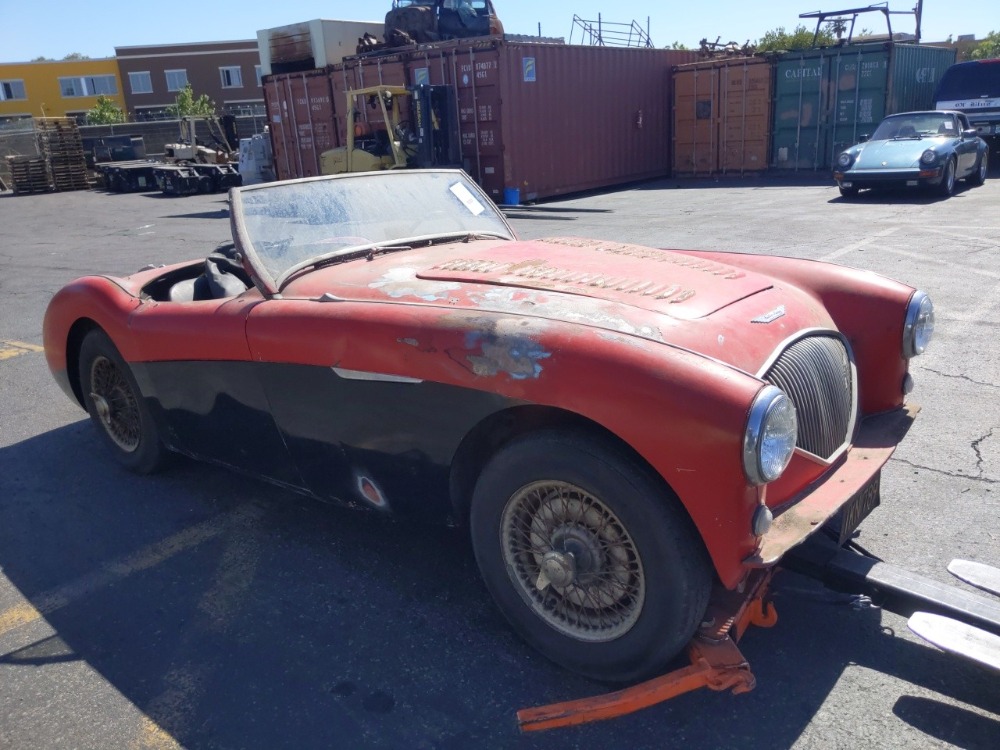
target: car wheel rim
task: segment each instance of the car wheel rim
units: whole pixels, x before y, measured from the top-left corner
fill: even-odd
[[[564,482],[540,481],[525,486],[512,496],[506,505],[501,524],[501,541],[506,568],[518,591],[535,613],[554,629],[581,641],[602,642],[618,638],[632,628],[642,611],[645,593],[645,579],[638,549],[619,518],[600,500],[578,487]]]
[[[138,405],[131,388],[124,374],[118,366],[106,357],[98,356],[92,363],[90,373],[91,391],[90,395],[99,421],[112,441],[125,452],[131,453],[138,449],[140,441],[140,421]]]
[[[945,177],[946,185],[946,189],[949,193],[953,190],[954,182],[954,176],[955,172],[953,163],[949,162],[946,168],[946,173]]]
[[[987,165],[988,165],[986,156],[985,155],[980,159],[979,177],[979,181],[981,182],[985,181],[987,174]]]

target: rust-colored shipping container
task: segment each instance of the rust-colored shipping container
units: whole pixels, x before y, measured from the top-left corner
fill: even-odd
[[[463,167],[499,202],[507,190],[518,189],[520,200],[531,200],[666,175],[670,172],[672,67],[696,60],[696,54],[688,51],[574,46],[485,38],[431,44],[390,55],[353,58],[325,69],[333,99],[332,117],[337,117],[332,145],[342,145],[346,136],[345,91],[379,84],[410,86],[425,84],[452,86],[455,96]],[[272,136],[280,177],[300,176],[296,169],[318,164],[320,151],[319,138],[293,147],[281,142],[282,135],[300,131],[284,122],[285,130]],[[367,107],[362,117],[373,123],[380,113]],[[269,114],[271,99],[278,94],[268,87]],[[303,113],[293,110],[301,123]]]
[[[763,58],[739,58],[726,60],[708,61],[675,67],[673,75],[674,92],[672,165],[674,174],[727,174],[760,171],[768,168],[773,91],[773,65]]]
[[[331,90],[331,81],[328,70],[311,71],[279,74],[265,77],[263,81],[266,109],[270,132],[275,169],[278,180],[320,175],[320,154],[339,145],[335,124],[336,103]]]
[[[687,51],[559,45],[491,39],[440,44],[409,53],[410,77],[413,83],[448,84],[456,87],[464,167],[495,200],[503,200],[505,189],[518,189],[520,200],[532,200],[665,175],[670,171],[670,136],[671,68],[695,60],[696,54]]]

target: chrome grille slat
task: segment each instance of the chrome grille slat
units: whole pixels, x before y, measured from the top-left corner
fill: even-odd
[[[764,380],[780,388],[790,397],[796,408],[799,428],[797,447],[826,459],[830,458],[848,439],[855,407],[854,400],[853,373],[847,350],[840,339],[832,336],[816,335],[798,340],[783,351],[763,376]]]

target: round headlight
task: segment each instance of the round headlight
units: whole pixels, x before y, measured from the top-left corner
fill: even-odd
[[[903,339],[903,353],[905,358],[909,359],[924,352],[932,337],[934,328],[934,306],[929,296],[921,291],[916,291],[912,296],[907,308],[904,326]]]
[[[848,152],[844,152],[839,155],[837,162],[839,166],[846,168],[852,163],[853,159],[852,155]]]
[[[787,467],[794,452],[797,438],[797,419],[794,405],[785,393],[775,386],[769,385],[758,394],[752,405],[745,432],[743,456],[746,476],[752,484],[760,485],[777,479]]]
[[[920,162],[927,165],[934,163],[937,159],[937,155],[935,151],[928,149],[923,152],[920,158]]]

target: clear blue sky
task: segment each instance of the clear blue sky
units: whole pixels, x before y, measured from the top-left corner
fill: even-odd
[[[351,20],[382,20],[391,0],[273,0],[269,2],[228,2],[224,0],[170,0],[162,4],[133,0],[0,0],[0,62],[20,62],[43,56],[59,59],[74,51],[93,57],[111,57],[116,46],[255,38],[257,30],[318,18],[339,18]],[[645,28],[647,16],[654,45],[664,47],[676,41],[695,48],[702,37],[743,43],[781,25],[790,30],[801,22],[813,29],[814,22],[798,20],[799,13],[865,6],[872,3],[853,0],[772,0],[766,4],[741,0],[707,0],[671,3],[649,0],[568,0],[562,3],[539,0],[493,0],[508,33],[536,34],[540,22],[543,35],[569,37],[574,13],[594,20],[600,12],[606,21],[628,22],[635,19]],[[981,38],[991,31],[1000,31],[1000,1],[989,0],[967,3],[924,0],[923,39],[928,42],[969,33]],[[864,14],[855,28],[885,31],[883,14]],[[914,32],[914,16],[892,16],[894,31]],[[892,10],[912,10],[916,0],[895,0],[888,5]]]

